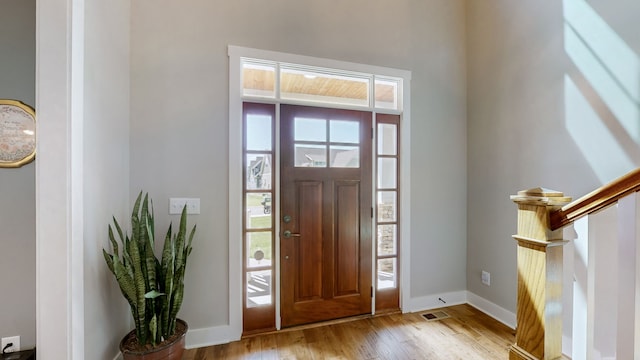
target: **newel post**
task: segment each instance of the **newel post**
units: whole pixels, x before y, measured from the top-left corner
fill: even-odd
[[[517,242],[517,257],[518,279],[516,343],[510,347],[509,360],[559,359],[562,355],[562,277],[563,245],[567,242],[562,239],[562,229],[551,231],[549,224],[549,213],[570,202],[572,198],[564,197],[564,193],[541,188],[537,188],[518,192],[510,198],[518,205],[517,232],[513,237]]]

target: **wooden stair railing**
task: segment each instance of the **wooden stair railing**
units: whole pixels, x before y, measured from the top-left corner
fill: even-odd
[[[556,230],[571,224],[578,219],[582,217],[602,210],[614,204],[620,199],[634,192],[640,191],[640,168],[639,168],[598,189],[564,206],[560,209],[552,212],[550,215],[550,226],[552,230]]]
[[[566,242],[562,236],[562,228],[573,223],[577,219],[604,209],[631,193],[640,191],[640,168],[610,183],[572,202],[560,192],[541,188],[520,191],[510,198],[518,205],[518,219],[517,234],[513,236],[518,243],[517,255],[518,259],[518,287],[516,343],[510,347],[509,360],[561,359],[562,355],[562,288],[563,246]]]

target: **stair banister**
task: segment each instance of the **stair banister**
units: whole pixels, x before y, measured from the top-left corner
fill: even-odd
[[[576,220],[584,216],[594,213],[614,204],[620,199],[634,192],[640,191],[640,168],[623,176],[612,182],[605,185],[551,213],[550,216],[550,225],[551,229],[556,230],[571,224]]]
[[[517,242],[518,286],[516,343],[510,347],[509,360],[541,360],[560,359],[562,355],[562,278],[563,245],[567,242],[562,238],[562,228],[582,217],[605,209],[631,193],[640,191],[640,169],[636,169],[616,180],[572,202],[560,192],[542,188],[537,188],[521,191],[510,197],[518,206],[518,217],[517,234],[513,236]]]
[[[518,285],[516,343],[510,347],[509,360],[555,359],[562,356],[562,272],[563,246],[565,242],[562,238],[562,230],[551,230],[549,224],[549,213],[556,210],[569,203],[571,199],[559,192],[541,188],[536,188],[519,192],[510,198],[518,204],[518,219],[517,234],[512,237],[517,241]]]

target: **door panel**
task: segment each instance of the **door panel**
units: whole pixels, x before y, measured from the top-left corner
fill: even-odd
[[[335,255],[336,263],[335,275],[336,273],[336,282],[335,296],[339,296],[357,294],[359,289],[359,271],[360,267],[359,250],[359,219],[360,215],[359,206],[359,182],[337,182],[335,189],[336,196],[334,204],[336,209],[334,222],[336,229],[336,241],[337,247]]]
[[[371,225],[371,161],[371,114],[364,112],[285,105],[281,105],[281,112],[281,259],[281,303],[282,325],[287,326],[362,314],[371,312],[371,260],[372,256]]]
[[[295,287],[297,289],[295,301],[298,302],[322,298],[322,271],[323,249],[321,240],[322,236],[322,183],[313,181],[301,181],[296,184],[298,194],[300,199],[299,204],[307,204],[304,206],[299,206],[297,219],[300,226],[297,232],[301,235],[295,239],[292,244],[297,250],[297,255],[294,260],[305,259],[298,264],[298,269]]]

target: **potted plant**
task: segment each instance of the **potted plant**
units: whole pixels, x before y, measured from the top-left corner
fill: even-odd
[[[125,360],[133,359],[162,360],[181,359],[184,348],[185,337],[188,327],[186,323],[176,317],[182,303],[184,290],[184,276],[188,257],[192,249],[191,245],[196,228],[194,225],[187,238],[187,222],[186,205],[182,211],[178,232],[174,235],[170,224],[166,234],[160,260],[154,255],[155,245],[153,203],[149,206],[148,193],[143,196],[141,191],[135,203],[131,217],[131,235],[125,234],[114,216],[113,221],[120,245],[116,241],[112,225],[108,226],[108,236],[111,243],[113,253],[102,250],[108,267],[115,277],[122,293],[129,304],[136,328],[125,336],[119,346]]]

